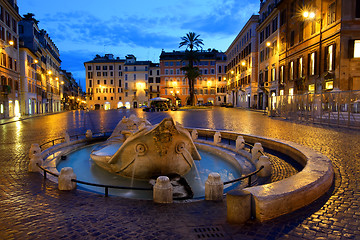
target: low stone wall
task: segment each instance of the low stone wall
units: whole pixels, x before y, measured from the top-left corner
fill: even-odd
[[[280,141],[275,139],[224,131],[220,133],[223,138],[235,140],[238,135],[243,136],[246,142],[253,144],[259,141],[265,147],[282,153],[288,155],[304,167],[299,173],[283,180],[268,184],[246,188],[242,192],[251,194],[251,208],[249,210],[257,220],[263,222],[294,211],[309,204],[320,197],[329,190],[333,182],[334,177],[334,173],[330,159],[323,155],[309,148],[287,141]],[[244,194],[238,194],[239,189],[227,193],[227,197],[231,197],[232,200],[238,196],[242,196]],[[234,202],[238,204],[238,201],[228,201],[228,212],[233,210],[237,212],[238,206],[231,206]],[[210,134],[214,132],[213,130],[208,131],[204,129],[196,129],[200,135],[207,133]],[[233,219],[228,216],[229,222]]]

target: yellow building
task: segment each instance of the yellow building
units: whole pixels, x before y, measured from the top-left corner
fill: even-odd
[[[16,1],[10,1],[0,0],[0,47],[1,51],[0,62],[0,118],[7,118],[16,116],[20,116],[20,87],[19,52],[18,50],[19,46],[18,23],[21,19]]]
[[[360,2],[355,0],[327,0],[297,1],[283,0],[278,6],[280,14],[280,69],[280,80],[284,82],[286,95],[309,93],[321,93],[336,90],[360,90],[360,70],[359,66],[360,60]]]
[[[149,61],[137,61],[135,55],[127,55],[125,59],[116,58],[111,54],[107,54],[102,57],[98,55],[92,60],[84,63],[86,70],[86,81],[87,103],[87,108],[94,110],[103,109],[107,110],[120,108],[124,107],[129,108],[137,108],[148,104],[149,94],[149,72],[151,67],[152,75],[152,81],[154,73],[157,73],[157,67]]]

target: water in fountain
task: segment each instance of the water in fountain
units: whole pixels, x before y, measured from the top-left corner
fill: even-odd
[[[74,165],[73,168],[79,179],[90,182],[94,182],[94,178],[104,184],[121,186],[142,187],[149,187],[149,180],[161,175],[168,175],[173,182],[173,185],[180,189],[187,188],[188,183],[195,192],[194,197],[200,197],[204,196],[204,184],[210,172],[219,172],[223,181],[227,181],[241,176],[240,171],[220,157],[205,151],[198,151],[188,131],[179,124],[170,119],[165,119],[157,125],[153,126],[145,120],[136,117],[132,115],[130,118],[123,118],[116,127],[110,138],[104,143],[94,146],[84,148],[84,149],[69,155],[66,161],[62,162],[58,165],[59,169],[67,165]],[[80,160],[79,152],[83,152],[81,158],[87,160],[90,155],[92,161],[89,162],[91,171],[86,173],[86,168],[77,166],[77,163],[72,163],[72,154]],[[151,193],[141,193],[134,191],[134,198],[152,198]],[[111,194],[128,195],[128,191],[118,190],[110,190]],[[203,167],[197,167],[194,160],[201,160]]]

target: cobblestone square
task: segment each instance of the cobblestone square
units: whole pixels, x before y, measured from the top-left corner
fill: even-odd
[[[194,229],[213,228],[224,237],[218,239],[358,239],[360,235],[360,215],[358,211],[360,204],[360,190],[358,182],[360,175],[359,167],[360,145],[359,130],[315,125],[306,125],[268,117],[258,112],[216,107],[206,110],[155,112],[144,112],[139,110],[81,111],[74,111],[17,120],[1,120],[0,125],[0,172],[0,210],[0,239],[175,239],[200,239]],[[129,116],[136,113],[139,117],[145,117],[153,124],[159,123],[164,117],[171,116],[186,127],[192,127],[227,130],[241,133],[258,135],[291,141],[311,148],[329,157],[332,161],[335,172],[335,183],[325,195],[311,204],[292,213],[264,223],[252,221],[242,225],[233,225],[226,222],[226,203],[198,201],[190,203],[178,203],[167,205],[156,204],[151,201],[134,200],[111,196],[106,198],[102,195],[77,190],[69,192],[62,192],[57,189],[57,185],[43,178],[39,173],[27,173],[29,148],[32,143],[41,143],[63,136],[66,130],[71,135],[85,133],[88,128],[94,132],[111,131],[123,116]],[[216,239],[204,237],[203,239]]]

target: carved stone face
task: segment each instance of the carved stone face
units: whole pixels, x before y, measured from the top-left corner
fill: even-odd
[[[196,148],[188,131],[180,125],[175,124],[173,120],[170,118],[164,120],[156,126],[150,126],[144,127],[128,137],[115,154],[100,163],[98,156],[92,158],[98,165],[103,167],[108,170],[127,177],[132,177],[142,179],[148,179],[154,176],[175,173],[182,175],[186,174],[191,169],[194,160],[200,160],[201,158]],[[96,155],[95,151],[92,155]]]

